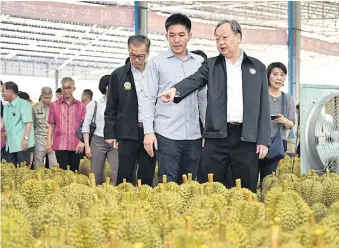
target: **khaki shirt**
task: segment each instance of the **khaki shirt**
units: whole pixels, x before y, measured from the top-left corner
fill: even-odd
[[[49,106],[45,105],[44,105],[40,102],[34,106],[33,109],[33,122],[35,133],[35,135],[43,136],[47,136],[48,132],[48,124],[47,119],[48,121]]]

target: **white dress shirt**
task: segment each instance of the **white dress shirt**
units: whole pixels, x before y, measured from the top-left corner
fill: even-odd
[[[95,121],[96,124],[96,128],[93,134],[100,137],[104,137],[104,124],[105,126],[104,118],[104,114],[106,107],[106,99],[103,97],[96,101],[97,103],[97,109]],[[83,134],[85,132],[89,133],[90,131],[90,127],[92,119],[94,114],[95,106],[95,101],[93,101],[86,105],[86,113],[83,124],[82,129]]]
[[[142,72],[131,65],[131,69],[133,76],[135,84],[137,96],[138,102],[138,121],[141,122],[143,121],[142,114],[142,106],[141,101],[142,103],[143,86],[143,82],[145,75],[145,70]],[[145,67],[146,69],[146,65],[145,63]]]
[[[227,122],[232,122],[243,123],[243,101],[242,78],[242,71],[241,67],[243,59],[243,51],[241,51],[241,56],[236,60],[234,64],[226,58],[227,85]]]

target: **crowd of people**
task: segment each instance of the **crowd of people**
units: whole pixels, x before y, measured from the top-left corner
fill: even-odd
[[[218,56],[209,58],[201,51],[188,51],[187,46],[192,36],[190,19],[183,14],[173,14],[165,21],[166,37],[170,48],[148,59],[152,43],[147,36],[139,35],[128,37],[127,44],[129,55],[125,64],[99,80],[98,87],[103,96],[93,101],[93,92],[89,89],[84,90],[80,101],[73,96],[77,83],[70,77],[66,77],[61,80],[61,88],[57,89],[54,96],[51,88],[43,86],[38,104],[33,104],[26,92],[20,92],[16,83],[10,82],[2,83],[1,122],[1,155],[7,162],[32,164],[35,170],[45,163],[52,169],[58,164],[62,169],[78,170],[80,159],[85,156],[91,159],[92,169],[98,184],[104,183],[103,172],[107,160],[112,168],[112,183],[116,185],[122,183],[125,178],[127,182],[136,183],[135,175],[144,183],[152,186],[156,164],[158,164],[158,178],[161,183],[163,174],[167,176],[167,181],[182,183],[181,175],[191,173],[200,183],[207,182],[209,173],[214,173],[214,180],[221,182],[228,187],[234,186],[235,179],[240,178],[243,186],[256,192],[258,178],[262,179],[276,170],[280,158],[269,157],[271,144],[280,136],[286,152],[288,132],[295,126],[295,105],[293,97],[281,91],[287,76],[286,66],[279,62],[274,62],[267,67],[258,59],[252,57],[240,48],[243,33],[238,21],[225,20],[218,23],[214,31],[216,46],[219,52]]]

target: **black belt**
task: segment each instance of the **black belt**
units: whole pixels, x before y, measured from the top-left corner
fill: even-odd
[[[243,123],[233,122],[228,122],[227,125],[228,128],[242,128]]]

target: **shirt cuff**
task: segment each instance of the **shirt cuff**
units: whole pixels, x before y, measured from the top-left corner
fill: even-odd
[[[147,123],[143,122],[144,132],[144,134],[152,134],[154,133],[153,124],[154,123],[149,124],[151,123]]]

